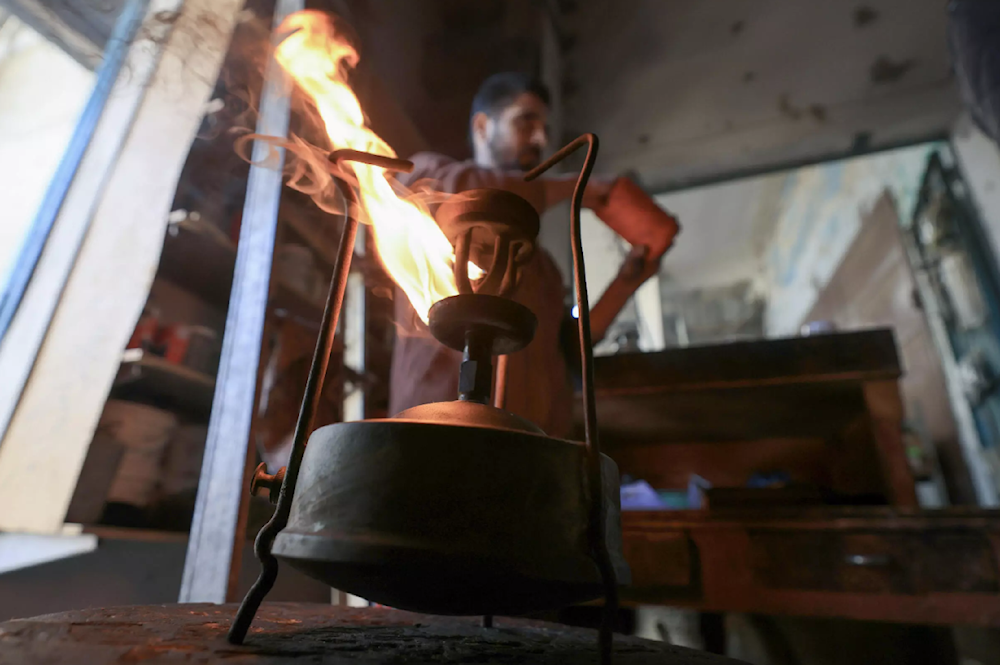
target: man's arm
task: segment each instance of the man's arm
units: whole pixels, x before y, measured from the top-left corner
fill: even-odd
[[[660,264],[660,257],[653,258],[647,257],[648,249],[643,246],[634,246],[616,276],[595,304],[591,306],[590,315],[592,340],[594,345],[603,340],[618,314],[628,301],[647,279],[657,274]]]
[[[415,165],[413,175],[398,175],[400,182],[409,187],[415,187],[422,178],[434,181],[434,190],[452,193],[481,188],[494,188],[509,191],[527,200],[540,214],[554,205],[571,198],[577,179],[577,174],[563,175],[545,175],[531,182],[525,182],[523,172],[483,168],[469,162],[459,162],[436,154],[422,153],[411,158]],[[606,178],[592,178],[584,194],[584,206],[589,208],[599,206],[610,189],[612,181]]]

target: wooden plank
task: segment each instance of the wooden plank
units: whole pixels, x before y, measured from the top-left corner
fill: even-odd
[[[885,530],[962,527],[980,529],[985,532],[1000,533],[1000,509],[948,508],[930,511],[886,506],[864,506],[860,507],[776,507],[763,511],[730,510],[724,511],[624,511],[622,515],[622,531],[659,531],[731,528],[776,528],[797,529],[832,528],[855,529],[861,528]]]
[[[180,602],[224,602],[235,594],[246,520],[247,479],[251,453],[249,442],[257,383],[282,184],[281,161],[270,167],[257,166],[269,155],[270,146],[255,141],[238,246],[236,264],[213,406],[179,598]],[[285,136],[288,127],[289,107],[286,76],[273,58],[268,63],[256,132],[264,135]],[[302,0],[278,0],[273,17],[275,27],[289,14],[304,7]]]
[[[628,393],[624,392],[598,393],[596,403],[602,440],[611,445],[653,444],[683,442],[739,441],[778,438],[832,438],[866,409],[859,385],[847,382],[789,385],[769,384],[690,391]]]
[[[120,362],[121,354],[146,301],[161,249],[177,177],[196,132],[240,6],[235,0],[188,0],[183,5],[154,2],[152,34],[165,23],[154,15],[172,6],[181,10],[166,39],[151,42],[162,45],[162,52],[152,48],[148,42],[137,43],[119,82],[123,96],[113,95],[114,105],[102,120],[80,172],[92,189],[82,192],[83,181],[75,182],[64,209],[78,215],[93,210],[93,220],[76,260],[31,375],[0,450],[0,529],[55,533],[61,528],[77,477]],[[97,136],[126,137],[121,149],[98,142]],[[101,168],[90,171],[86,165],[92,154]],[[5,352],[12,349],[10,336],[4,341]],[[95,189],[102,194],[97,200],[89,199]],[[25,300],[30,303],[34,279]],[[71,202],[74,192],[84,198]],[[148,84],[144,72],[152,71]]]
[[[656,562],[653,549],[645,544],[690,538],[697,558],[691,565],[700,577],[697,585],[659,586],[641,583],[623,591],[625,603],[659,604],[689,606],[702,611],[837,617],[861,620],[937,624],[962,623],[993,626],[1000,625],[1000,594],[993,592],[932,591],[906,594],[874,585],[871,591],[857,591],[865,586],[858,579],[848,586],[856,590],[827,590],[772,588],[755,571],[755,560],[750,533],[751,529],[784,530],[789,533],[842,535],[857,547],[874,538],[887,537],[892,541],[922,543],[923,553],[913,556],[916,574],[930,565],[941,568],[938,540],[950,538],[953,531],[975,539],[977,548],[986,543],[995,550],[1000,543],[1000,512],[950,509],[931,513],[881,508],[783,511],[784,515],[763,513],[721,516],[708,513],[623,513],[623,537],[636,580],[656,580],[659,573],[643,567],[665,565],[670,572],[677,566],[673,563]],[[995,577],[996,567],[977,555],[976,560],[986,573]],[[896,554],[907,555],[909,547]]]
[[[740,342],[717,345],[673,349],[654,353],[628,354],[595,358],[595,387],[598,395],[651,393],[752,386],[897,378],[901,371],[892,330],[870,330],[808,337]]]

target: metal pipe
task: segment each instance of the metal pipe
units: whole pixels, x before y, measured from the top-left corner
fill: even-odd
[[[571,199],[571,231],[574,266],[574,282],[577,295],[579,340],[581,349],[582,383],[588,482],[593,500],[588,529],[592,553],[602,576],[605,592],[605,603],[600,635],[600,658],[603,665],[610,665],[612,657],[614,619],[618,609],[618,581],[607,546],[603,478],[596,414],[594,389],[592,340],[580,217],[583,196],[597,156],[599,141],[596,135],[588,133],[579,136],[525,176],[526,181],[533,180],[585,144],[588,150]]]
[[[235,595],[245,538],[246,478],[253,454],[250,439],[273,261],[285,154],[284,148],[276,148],[276,161],[263,165],[272,148],[260,140],[253,147],[219,365],[203,460],[178,602],[227,602]],[[274,58],[269,58],[265,73],[255,133],[279,138],[287,135],[290,107],[286,76]],[[276,0],[272,21],[275,30],[286,16],[304,8],[304,0]]]
[[[349,184],[338,178],[337,184],[345,200],[345,212],[344,225],[318,337],[293,437],[292,449],[274,514],[258,534],[253,548],[262,568],[260,575],[243,600],[228,634],[228,640],[235,644],[241,644],[262,601],[272,587],[277,576],[278,564],[271,551],[275,537],[286,526],[308,437],[312,431],[340,315],[354,251],[359,220],[353,215],[357,200]],[[403,170],[412,169],[412,163],[351,150],[333,152],[329,159],[335,164],[339,161],[354,161]]]
[[[473,325],[466,333],[462,362],[460,367],[458,400],[469,401],[487,405],[490,401],[490,393],[492,386],[492,350],[493,340],[492,335]]]

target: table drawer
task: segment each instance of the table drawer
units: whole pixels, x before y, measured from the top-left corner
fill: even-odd
[[[694,543],[685,531],[652,533],[632,532],[623,534],[623,552],[632,572],[632,587],[640,588],[649,587],[693,587],[697,581],[696,568],[696,554]]]
[[[909,594],[961,592],[972,593],[995,593],[999,590],[997,562],[989,541],[984,534],[970,529],[941,529],[912,531],[808,529],[752,529],[748,531],[752,566],[755,583],[773,589]]]

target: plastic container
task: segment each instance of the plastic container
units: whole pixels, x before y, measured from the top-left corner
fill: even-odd
[[[647,258],[658,259],[669,249],[680,230],[680,226],[676,218],[656,204],[654,200],[632,180],[622,177],[616,180],[611,189],[604,205],[594,210],[595,214],[609,227],[633,246],[643,245],[649,248]]]

